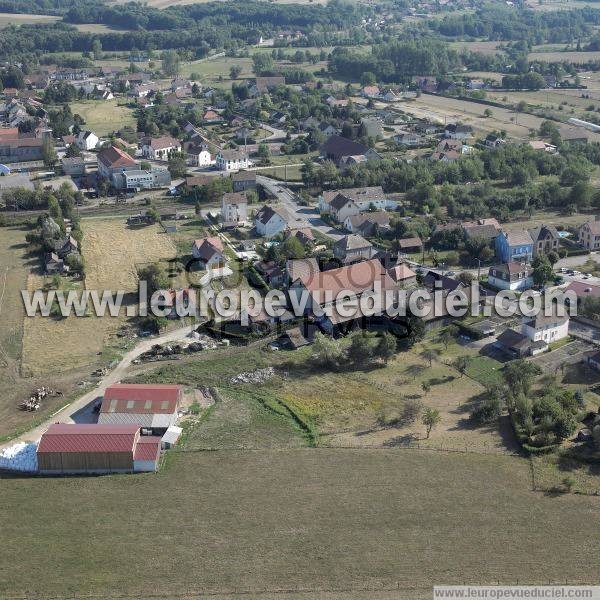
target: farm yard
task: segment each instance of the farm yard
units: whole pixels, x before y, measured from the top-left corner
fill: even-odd
[[[189,595],[258,594],[282,588],[339,591],[340,598],[365,598],[365,590],[378,590],[386,597],[431,598],[431,582],[492,584],[500,583],[596,582],[596,538],[597,498],[573,495],[554,497],[532,492],[529,462],[513,457],[409,450],[275,449],[255,451],[175,452],[158,474],[78,478],[4,479],[0,519],[3,524],[3,542],[0,554],[5,574],[0,585],[0,594],[34,596],[96,593],[100,587],[104,595],[120,594],[132,598],[172,594],[176,588]],[[130,569],[131,548],[145,558]],[[548,544],[547,527],[551,523],[558,544]],[[32,505],[44,505],[44,511],[30,511]],[[30,564],[36,564],[36,578],[31,578]],[[156,539],[161,539],[161,551],[156,553]],[[148,522],[153,523],[153,535],[148,535]]]

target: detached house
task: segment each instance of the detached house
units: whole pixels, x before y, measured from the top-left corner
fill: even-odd
[[[500,231],[495,240],[496,255],[498,259],[505,263],[516,261],[517,262],[530,262],[533,256],[533,241],[528,231],[520,231],[510,232]]]
[[[256,190],[256,173],[248,171],[241,171],[231,175],[231,178],[234,192],[239,192],[249,190]]]
[[[199,167],[208,166],[213,163],[210,151],[209,151],[204,144],[198,143],[194,140],[183,143],[183,150],[186,155],[187,163],[191,166]]]
[[[330,213],[334,219],[340,223],[343,223],[349,217],[359,215],[360,210],[352,199],[340,193],[330,202],[329,207]]]
[[[488,284],[498,289],[505,290],[525,290],[530,288],[533,284],[532,273],[532,269],[523,263],[513,261],[501,265],[490,267],[488,274]]]
[[[247,168],[251,165],[246,153],[234,150],[219,150],[216,156],[216,166],[218,170],[225,171],[236,171]]]
[[[224,253],[224,247],[220,238],[216,236],[212,237],[206,237],[195,241],[192,247],[192,255],[198,262],[198,266],[203,269],[220,269],[225,267],[228,262]]]
[[[319,198],[319,210],[323,213],[333,213],[332,204],[335,198],[338,205],[342,200],[337,199],[339,195],[349,200],[356,206],[359,212],[375,209],[378,210],[392,210],[398,207],[398,202],[387,197],[381,186],[374,186],[370,187],[353,188],[338,190],[324,191]],[[342,223],[348,215],[346,213],[340,220]]]
[[[545,255],[552,251],[558,251],[560,238],[555,227],[543,225],[539,227],[529,229],[528,232],[532,239],[533,243],[533,256]]]
[[[445,128],[445,136],[452,139],[459,140],[465,140],[469,138],[473,133],[472,127],[467,125],[453,124],[448,124]]]
[[[579,229],[579,242],[587,249],[591,251],[600,249],[600,220],[592,220],[583,224]]]
[[[99,138],[92,132],[88,130],[86,131],[80,131],[76,138],[75,143],[81,150],[87,151],[95,149],[98,146]]]
[[[546,316],[542,312],[530,319],[525,319],[522,324],[521,333],[527,336],[531,341],[536,342],[542,341],[548,344],[567,337],[569,324],[569,316],[565,315],[561,317],[554,315]]]
[[[370,259],[375,256],[376,250],[372,244],[361,236],[356,234],[352,234],[343,237],[334,244],[333,249],[333,253],[334,257],[347,263]]]
[[[221,205],[221,214],[224,226],[236,226],[245,224],[248,220],[248,202],[245,194],[239,192],[223,193]]]
[[[254,222],[257,233],[260,235],[268,238],[273,237],[285,231],[291,223],[295,221],[294,217],[284,208],[279,206],[273,207],[265,205],[256,215]]]
[[[349,216],[344,220],[344,225],[345,229],[352,233],[357,233],[364,236],[370,236],[375,234],[379,230],[386,230],[390,228],[389,213],[382,211],[378,212],[368,212],[357,215]]]
[[[156,138],[146,138],[142,144],[142,155],[148,159],[166,161],[172,152],[181,152],[181,145],[179,141],[170,136],[163,136]]]

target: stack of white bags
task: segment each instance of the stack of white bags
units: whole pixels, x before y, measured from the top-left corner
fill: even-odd
[[[37,445],[33,443],[25,443],[21,442],[13,445],[0,451],[0,469],[5,469],[24,472],[36,472],[38,467],[36,451]]]

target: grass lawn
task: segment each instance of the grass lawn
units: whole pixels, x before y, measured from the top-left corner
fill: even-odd
[[[93,131],[99,136],[105,136],[113,132],[126,126],[135,126],[135,121],[133,110],[128,107],[118,103],[117,99],[103,101],[102,99],[97,101],[89,100],[71,103],[71,107],[74,114],[79,114],[85,121],[85,127]]]
[[[501,372],[502,368],[502,364],[491,358],[484,356],[477,355],[475,356],[471,356],[467,367],[466,374],[470,377],[486,387],[493,385],[500,385],[503,381]]]
[[[7,478],[2,481],[0,520],[3,524],[1,596],[37,597],[83,595],[123,596],[130,598],[164,597],[243,593],[253,597],[273,597],[263,591],[302,588],[314,592],[302,597],[317,598],[317,590],[340,590],[339,598],[366,598],[365,589],[389,590],[383,597],[430,598],[433,583],[463,584],[530,583],[597,583],[597,498],[572,495],[552,497],[530,491],[530,464],[522,458],[403,450],[308,449],[172,453],[160,473],[79,478]],[[131,555],[142,557],[132,569]],[[31,564],[36,564],[35,577],[31,576]]]

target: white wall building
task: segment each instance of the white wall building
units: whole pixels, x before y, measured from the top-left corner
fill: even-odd
[[[530,319],[525,319],[522,324],[521,329],[522,334],[527,336],[532,341],[543,341],[549,344],[564,338],[568,336],[569,319],[568,315],[561,317],[555,315],[545,316],[542,311],[536,316]]]
[[[218,170],[229,172],[247,168],[250,164],[250,162],[247,155],[242,152],[234,150],[220,150],[216,156],[216,166]]]
[[[76,145],[82,150],[87,151],[95,149],[98,146],[99,138],[92,132],[88,130],[86,131],[80,131],[75,141]]]

